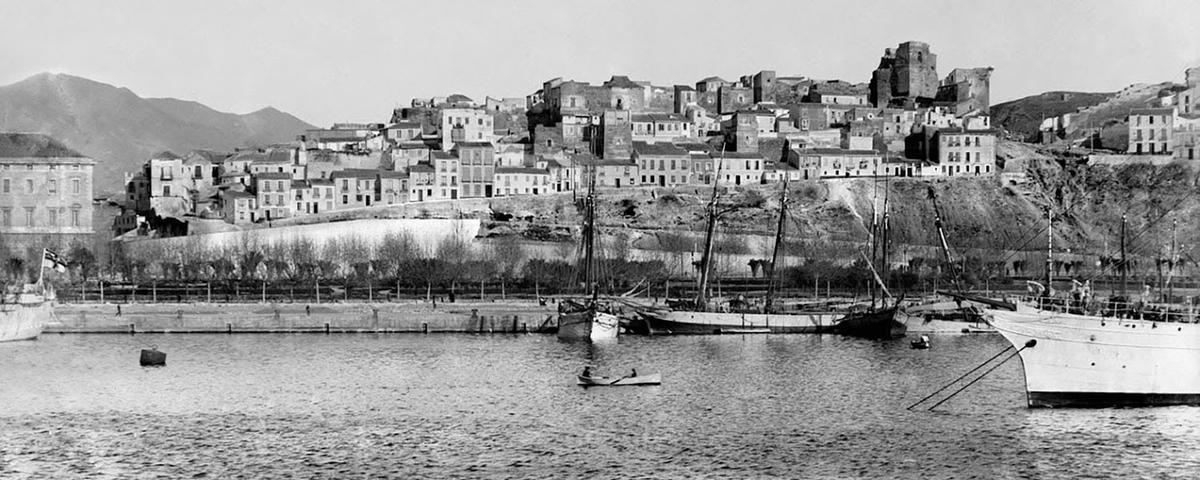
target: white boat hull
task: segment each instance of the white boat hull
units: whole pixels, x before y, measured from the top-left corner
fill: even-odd
[[[43,332],[44,325],[51,320],[52,310],[51,304],[47,302],[39,302],[35,303],[7,303],[0,306],[0,342],[26,340],[34,339]]]
[[[1020,350],[1030,407],[1096,407],[1200,404],[1200,324],[1144,321],[1069,314],[1023,308],[1018,311],[991,310],[989,322],[1018,349],[1035,339],[1036,345]]]
[[[600,342],[617,340],[619,326],[619,320],[617,316],[591,309],[578,312],[566,313],[560,313],[557,337],[564,340]]]

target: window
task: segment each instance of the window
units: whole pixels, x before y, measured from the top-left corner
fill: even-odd
[[[72,179],[72,193],[77,194],[81,193],[81,183],[80,179]],[[7,192],[7,187],[6,190]]]
[[[168,185],[164,185],[163,187],[163,191],[162,196],[166,197],[171,195],[170,192],[170,186]]]
[[[58,222],[58,210],[54,207],[47,208],[48,215],[48,219],[47,226],[57,226]]]
[[[11,226],[11,208],[3,208],[0,212],[0,216],[2,216],[2,225],[6,227]]]
[[[71,226],[76,227],[80,227],[80,208],[74,207],[72,209]]]
[[[2,183],[2,187],[3,193],[10,193],[11,184],[10,179],[6,178],[4,178]]]
[[[32,179],[26,179],[26,192],[29,193],[33,193],[34,189],[34,184]]]
[[[51,179],[52,180],[48,180],[48,189],[49,193],[56,193],[57,191],[57,180]]]
[[[26,226],[30,226],[30,227],[34,226],[34,207],[25,207],[26,221]]]

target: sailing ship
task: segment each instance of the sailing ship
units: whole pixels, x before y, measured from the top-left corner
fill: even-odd
[[[693,301],[676,302],[670,310],[644,309],[637,312],[644,325],[642,329],[649,334],[735,334],[758,333],[820,333],[826,330],[838,316],[829,311],[788,311],[775,303],[775,266],[780,264],[786,224],[787,180],[783,182],[778,223],[767,295],[762,307],[750,306],[741,301],[730,301],[713,305],[708,295],[713,259],[713,249],[715,228],[720,212],[718,208],[720,171],[724,161],[723,147],[711,198],[707,207],[708,214],[704,249],[700,264],[696,297]]]
[[[590,169],[588,189],[584,207],[585,212],[582,236],[582,275],[588,294],[587,298],[582,300],[565,300],[559,303],[557,337],[564,340],[598,342],[613,341],[617,339],[619,328],[619,318],[608,303],[600,301],[597,286],[597,269],[595,263],[595,164]]]
[[[876,259],[875,250],[882,250],[882,259],[880,266],[886,276],[887,268],[888,230],[889,232],[886,192],[885,188],[884,213],[882,217],[882,223],[872,220],[872,257],[868,259],[863,255],[878,287],[883,296],[883,306],[877,307],[872,293],[872,303],[868,309],[849,313],[831,327],[834,334],[871,339],[892,339],[904,337],[906,333],[908,316],[901,304],[901,299],[895,299],[890,306],[886,303],[893,298],[875,266]]]
[[[990,302],[988,322],[1017,349],[1023,366],[1028,406],[1033,407],[1125,407],[1200,404],[1200,334],[1194,310],[1143,301],[1132,304],[1127,301],[1088,302],[1085,295],[1069,300],[1048,295],[1053,279],[1053,220],[1051,215],[1048,239],[1046,289],[1041,296],[1024,298],[1014,302]],[[1123,247],[1121,265],[1127,265]]]
[[[0,298],[0,342],[36,339],[42,332],[46,323],[50,321],[53,315],[52,302],[48,298],[48,292],[44,285],[44,269],[49,268],[64,271],[66,266],[56,253],[43,249],[38,282],[32,285],[25,285],[21,292],[12,294],[6,293]]]

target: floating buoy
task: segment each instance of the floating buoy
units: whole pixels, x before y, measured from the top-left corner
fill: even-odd
[[[142,349],[140,356],[140,366],[165,366],[166,354],[163,352],[158,351],[156,347],[152,347],[149,349]]]

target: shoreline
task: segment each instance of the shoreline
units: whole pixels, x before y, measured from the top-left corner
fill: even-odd
[[[556,304],[540,305],[536,302],[507,300],[492,302],[462,302],[433,304],[428,302],[360,302],[307,304],[301,303],[206,303],[62,304],[54,306],[54,320],[45,324],[43,334],[94,333],[126,334],[149,333],[499,333],[518,333],[535,332],[555,318]]]

